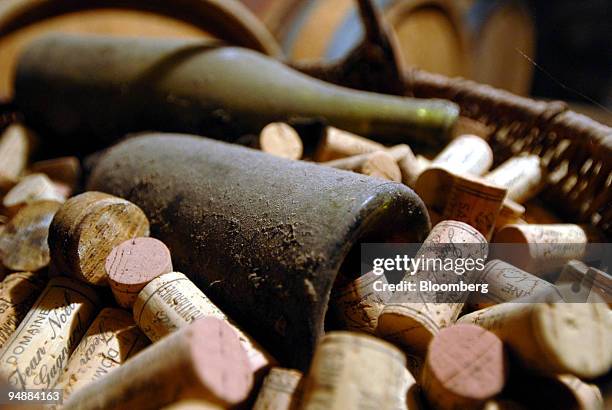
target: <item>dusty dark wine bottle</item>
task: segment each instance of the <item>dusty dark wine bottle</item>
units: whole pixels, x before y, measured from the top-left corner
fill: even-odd
[[[311,163],[274,157],[251,149],[203,138],[170,134],[151,134],[127,140],[110,149],[99,161],[89,180],[89,189],[107,192],[127,199],[141,207],[151,221],[151,234],[164,242],[171,251],[175,268],[187,274],[209,297],[284,363],[303,367],[307,364],[317,342],[322,334],[329,296],[337,274],[354,257],[359,265],[360,242],[381,242],[421,241],[428,235],[430,224],[424,204],[413,191],[403,185]]]
[[[33,42],[19,60],[15,83],[15,100],[29,123],[60,138],[54,144],[63,142],[66,149],[95,149],[128,132],[152,130],[194,133],[218,139],[233,140],[244,134],[257,133],[269,122],[311,119],[324,119],[331,125],[362,135],[368,135],[389,143],[410,142],[441,146],[448,138],[450,129],[458,115],[458,107],[450,101],[415,99],[365,92],[341,87],[315,79],[290,68],[280,62],[250,50],[191,40],[128,38],[54,35]]]

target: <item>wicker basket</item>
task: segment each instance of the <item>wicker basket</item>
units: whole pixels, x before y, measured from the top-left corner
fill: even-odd
[[[489,140],[495,154],[495,162],[499,163],[518,153],[528,153],[540,156],[551,175],[540,197],[547,206],[568,222],[590,224],[599,228],[609,240],[612,236],[612,129],[585,116],[569,110],[565,103],[557,101],[547,102],[517,96],[511,93],[463,79],[454,79],[414,69],[409,77],[409,86],[416,97],[449,99],[460,105],[462,115],[490,126],[493,130]]]

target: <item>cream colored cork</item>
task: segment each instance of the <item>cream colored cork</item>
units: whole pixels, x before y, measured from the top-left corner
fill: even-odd
[[[338,317],[347,330],[358,331],[374,334],[376,330],[379,315],[387,302],[391,299],[392,292],[384,289],[380,286],[388,284],[385,275],[377,275],[372,272],[368,272],[344,286],[336,293],[332,303]]]
[[[536,196],[543,187],[545,183],[545,169],[541,162],[540,156],[535,155],[522,155],[511,158],[489,173],[483,178],[492,183],[507,188],[507,198],[518,203],[523,203]]]
[[[212,316],[228,322],[237,334],[243,347],[246,351],[253,371],[260,374],[276,362],[254,339],[245,333],[222,312],[218,307],[213,304],[199,288],[183,274],[178,272],[172,272],[157,277],[144,287],[138,295],[133,307],[133,313],[135,321],[147,336],[154,342],[200,318],[208,316]]]
[[[5,192],[14,185],[25,170],[36,139],[33,133],[21,124],[12,124],[4,131],[0,137],[0,192]]]
[[[567,373],[586,378],[593,378],[608,372],[612,364],[612,331],[612,323],[608,307],[603,303],[504,303],[480,310],[461,317],[457,323],[472,323],[485,328],[496,334],[521,360],[527,366],[549,374],[560,374]]]
[[[518,252],[514,252],[509,262],[520,268],[537,274],[543,270],[549,271],[559,268],[572,259],[580,259],[584,256],[589,238],[589,233],[582,226],[574,224],[544,224],[540,225],[524,224],[512,224],[499,229],[492,238],[494,243],[509,243],[520,244],[524,246],[516,245]]]
[[[64,203],[55,216],[49,230],[49,248],[54,262],[60,270],[78,279],[94,285],[108,286],[105,268],[106,258],[115,246],[131,238],[149,235],[149,222],[140,208],[126,200],[99,192],[86,192],[70,199]]]
[[[303,145],[299,135],[290,125],[283,123],[269,123],[260,133],[258,143],[258,148],[264,152],[280,157],[296,160],[301,158],[303,153]]]
[[[99,313],[70,357],[66,368],[54,388],[63,390],[63,401],[67,400],[72,393],[104,377],[124,363],[130,358],[151,343],[135,324],[131,314],[125,310],[113,308],[105,308]]]
[[[320,164],[340,169],[348,170],[397,182],[403,181],[404,176],[404,172],[400,169],[399,162],[412,158],[413,160],[408,160],[408,164],[414,163],[414,155],[408,145],[400,144],[383,151],[376,151],[367,153],[338,159],[321,163]]]
[[[320,163],[322,165],[324,165],[339,169],[355,171],[362,167],[365,161],[370,158],[372,153],[380,151],[375,151],[367,153],[345,157]],[[395,162],[407,157],[414,158],[412,151],[408,145],[404,144],[400,144],[382,151],[390,155]]]
[[[8,215],[15,215],[18,210],[31,203],[44,200],[60,202],[61,203],[65,201],[66,197],[58,191],[52,182],[46,175],[38,173],[29,175],[21,179],[3,198],[2,203],[4,209]]]
[[[227,409],[245,400],[253,386],[253,375],[249,365],[247,356],[234,331],[223,321],[210,316],[196,321],[158,342],[148,347],[102,378],[74,392],[64,404],[64,410],[83,409],[158,409],[182,399],[192,399],[203,400]]]
[[[17,389],[52,389],[67,365],[69,357],[80,341],[94,317],[99,305],[98,296],[91,288],[73,279],[65,277],[58,277],[51,280],[12,336],[7,340],[0,352],[0,373]]]
[[[381,144],[363,137],[332,127],[327,127],[326,133],[321,140],[317,148],[314,158],[316,162],[323,162],[345,157],[378,151],[385,150],[385,146]]]
[[[371,153],[361,166],[357,171],[362,174],[382,179],[398,182],[402,182],[402,176],[401,171],[396,162],[391,155],[383,151],[376,151],[378,152]]]
[[[426,293],[417,291],[417,295],[422,295],[423,302],[415,302],[413,294],[408,302],[403,292],[396,292],[383,309],[378,319],[377,334],[385,338],[401,345],[418,354],[424,353],[433,336],[442,328],[449,326],[455,322],[464,305],[465,298],[459,298],[452,292],[445,293],[442,297],[448,297],[449,303],[441,302],[430,302],[425,299]],[[448,220],[439,223],[432,230],[415,257],[444,259],[458,255],[448,255],[449,246],[442,246],[438,244],[469,244],[462,248],[461,257],[465,258],[486,260],[488,249],[487,241],[479,232],[469,225],[456,221]],[[436,284],[439,275],[446,277],[444,282],[458,281],[463,277],[450,272],[443,272],[420,270],[413,275],[407,274],[403,280],[417,284],[422,280],[430,280]],[[466,279],[471,282],[473,278],[467,272]]]
[[[39,201],[26,206],[19,211],[5,227],[0,235],[0,253],[3,265],[9,269],[16,271],[36,271],[44,268],[50,263],[50,253],[48,242],[49,227],[55,214],[62,204],[52,201]]]
[[[432,166],[442,166],[456,173],[463,173],[475,175],[482,175],[487,172],[493,163],[493,153],[487,142],[483,139],[474,135],[461,135],[455,139],[436,156],[432,162]]]
[[[398,165],[402,174],[402,182],[409,187],[414,188],[417,180],[421,173],[431,166],[431,161],[421,155],[417,155],[414,159],[409,156],[407,156],[399,160],[398,161]]]
[[[504,206],[505,201],[506,189],[490,183],[479,177],[463,173],[457,173],[444,167],[432,166],[420,174],[415,184],[415,192],[420,196],[431,211],[439,216],[440,220],[451,219],[467,223],[473,226],[483,234],[486,238],[490,237],[496,224],[497,218]]]
[[[405,184],[411,186],[417,177],[428,164],[427,159],[425,165],[416,157],[408,145],[404,144],[400,144],[381,151],[375,151],[362,154],[345,157],[320,163],[322,165],[372,175],[373,169],[380,168],[378,173],[382,175],[382,178],[404,183]]]
[[[472,226],[480,232],[485,238],[489,239],[492,235],[496,220],[503,205],[504,199],[506,195],[506,189],[496,185],[489,184],[480,179],[468,177],[457,176],[454,180],[445,205],[441,214],[443,219],[449,219],[464,222]]]
[[[566,386],[576,400],[577,407],[574,407],[578,410],[604,410],[604,402],[601,391],[597,385],[584,382],[578,378],[570,374],[556,376],[556,379],[565,386]]]
[[[293,369],[273,367],[265,378],[252,410],[297,410],[299,407],[299,401],[301,397],[301,384],[303,376],[301,372]]]
[[[405,367],[405,359],[403,353],[393,345],[368,335],[348,332],[331,332],[323,337],[315,352],[310,369],[305,380],[301,409],[309,410],[339,410],[363,408],[374,408],[382,410],[406,408],[406,400],[409,389],[416,383]]]
[[[515,299],[530,296],[535,296],[549,292],[553,292],[557,293],[561,296],[558,289],[551,283],[503,261],[496,259],[488,262],[479,281],[488,285],[488,293],[484,294],[478,293],[472,293],[468,301],[469,305],[475,309],[480,309],[497,304],[511,301]]]
[[[484,403],[501,392],[505,384],[507,376],[507,365],[501,340],[492,333],[480,327],[473,325],[460,324],[443,329],[434,337],[429,346],[423,372],[421,385],[428,402],[433,409],[443,410],[458,409],[481,409]]]
[[[370,176],[397,182],[402,182],[402,173],[393,155],[386,151],[375,151],[375,152],[348,157],[322,163],[320,164],[336,168],[348,170]]]
[[[0,284],[0,348],[4,345],[9,338],[15,331],[30,309],[46,285],[46,281],[43,274],[28,272],[16,272],[6,276]]]
[[[113,248],[106,260],[105,269],[114,296],[119,305],[126,308],[132,307],[139,293],[150,281],[159,276],[173,271],[170,252],[164,243],[154,238],[140,237],[125,241]]]

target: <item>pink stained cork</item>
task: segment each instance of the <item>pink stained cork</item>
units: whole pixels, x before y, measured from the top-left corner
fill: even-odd
[[[483,328],[473,325],[455,325],[444,329],[437,334],[429,345],[423,376],[423,387],[428,401],[434,409],[447,409],[460,407],[465,409],[480,408],[486,400],[496,395],[503,389],[507,375],[503,344],[498,337]]]
[[[126,308],[132,308],[138,294],[150,281],[163,274],[168,273],[173,270],[170,252],[163,242],[149,237],[139,237],[125,241],[113,248],[106,260],[105,267],[113,294],[119,305]]]
[[[119,367],[92,383],[74,392],[64,404],[63,410],[77,410],[111,409],[124,410],[162,408],[171,403],[185,399],[204,400],[225,409],[233,408],[246,399],[253,386],[253,373],[250,367],[247,355],[233,329],[221,319],[206,317],[198,320],[144,349]]]
[[[245,399],[253,384],[253,375],[247,354],[242,345],[235,331],[225,322],[216,318],[207,317],[195,321],[190,326],[192,333],[190,348],[193,360],[195,373],[199,376],[202,385],[206,385],[212,394],[226,403],[236,403]]]

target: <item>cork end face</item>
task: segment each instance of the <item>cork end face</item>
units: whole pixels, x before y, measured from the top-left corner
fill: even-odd
[[[148,283],[155,278],[161,275],[173,271],[170,252],[164,243],[154,238],[144,237],[136,237],[138,238],[129,239],[114,247],[106,259],[105,265],[105,269],[112,287],[116,287],[123,291],[131,291],[137,292]]]
[[[494,237],[493,242],[498,243],[518,243],[525,244],[529,242],[528,238],[526,236],[519,225],[512,224],[514,225],[508,225],[504,227],[497,232]]]
[[[282,123],[270,123],[261,131],[259,144],[262,151],[276,156],[296,160],[301,158],[303,153],[303,144],[297,132],[289,125]]]
[[[242,346],[238,337],[232,328],[223,321],[212,317],[195,320],[190,326],[190,346],[193,366],[201,385],[216,399],[226,404],[236,404],[246,399],[253,385],[253,373],[246,353]]]
[[[547,357],[557,368],[557,373],[570,373],[586,379],[594,378],[609,372],[612,365],[612,318],[606,303],[550,303],[537,305],[533,325],[535,334],[542,350]]]
[[[398,305],[386,305],[379,317],[376,332],[377,334],[387,340],[401,344],[411,351],[418,353],[422,353],[426,352],[428,345],[438,331],[438,327],[432,320],[417,309],[412,309],[407,306],[398,304]]]
[[[427,365],[432,374],[448,392],[456,396],[476,401],[483,401],[498,394],[504,387],[507,372],[503,344],[499,338],[485,329],[478,326],[467,324],[461,324],[442,329],[432,341],[428,349]]]
[[[142,210],[135,205],[124,200],[97,203],[82,220],[79,226],[77,247],[79,256],[78,273],[86,282],[98,286],[109,286],[108,279],[105,269],[106,259],[114,247],[129,238],[140,236],[145,236],[149,234],[149,222]]]
[[[399,168],[394,158],[386,152],[382,151],[378,151],[371,154],[361,167],[360,172],[366,175],[378,178],[397,182],[401,182],[402,178],[401,170]]]

